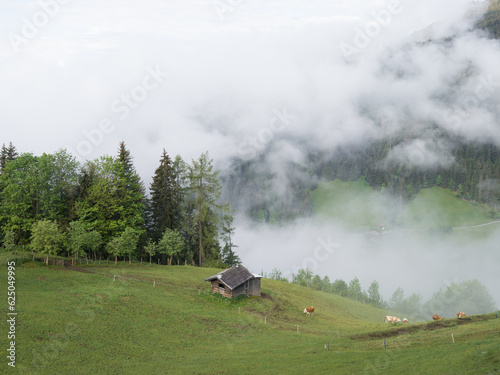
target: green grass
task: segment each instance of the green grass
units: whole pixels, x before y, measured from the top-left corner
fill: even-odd
[[[397,207],[382,193],[371,188],[365,180],[362,178],[356,181],[343,182],[339,180],[319,184],[317,189],[311,192],[312,209],[314,215],[324,220],[332,220],[345,226],[347,230],[366,231],[378,229],[380,223],[390,228],[441,229],[445,228],[476,225],[494,221],[498,214],[482,204],[466,201],[456,197],[455,193],[449,190],[436,187],[421,190],[408,204]],[[467,235],[477,235],[481,238],[497,229],[499,225],[493,225],[488,227],[471,228]]]
[[[456,197],[454,193],[448,189],[443,189],[438,187],[428,188],[420,191],[416,198],[409,202],[405,210],[404,219],[405,226],[423,228],[430,228],[442,226],[454,227],[475,225],[493,221],[490,212],[492,211],[483,205],[466,201]]]
[[[348,229],[355,229],[372,230],[378,227],[379,224],[388,222],[390,215],[390,211],[386,203],[386,199],[383,194],[371,188],[365,180],[362,178],[356,181],[346,181],[336,180],[329,182],[319,184],[317,188],[310,193],[313,213],[323,219],[336,219],[340,222]]]
[[[27,263],[16,270],[17,313],[16,340],[16,372],[28,374],[265,374],[325,373],[346,374],[368,373],[409,374],[466,374],[491,372],[500,367],[500,320],[491,315],[484,319],[459,325],[456,319],[405,326],[390,326],[382,322],[386,312],[348,299],[304,288],[297,285],[263,279],[262,288],[265,298],[256,297],[234,302],[209,294],[209,284],[202,280],[219,270],[180,266],[120,266],[82,267],[97,273],[85,273],[61,268]],[[0,260],[0,289],[6,302],[7,280],[5,262]],[[302,310],[309,305],[316,306],[316,315],[307,318]],[[2,334],[1,344],[8,348],[7,334]],[[8,328],[4,318],[0,330],[6,333]],[[384,352],[383,339],[389,347]],[[6,358],[0,366],[7,367]],[[324,348],[330,342],[330,351]],[[452,343],[452,332],[456,342]]]

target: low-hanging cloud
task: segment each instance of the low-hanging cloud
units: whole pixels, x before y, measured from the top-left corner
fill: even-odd
[[[499,281],[497,269],[500,259],[496,246],[500,238],[500,233],[496,231],[478,240],[464,240],[464,233],[475,229],[457,228],[450,233],[440,233],[435,231],[409,230],[387,227],[385,232],[359,232],[346,230],[342,223],[310,220],[299,220],[291,224],[277,228],[247,223],[245,219],[240,218],[234,242],[238,245],[237,251],[245,265],[255,272],[271,273],[274,268],[279,269],[288,279],[300,269],[308,268],[322,277],[328,276],[331,282],[338,279],[348,282],[357,277],[365,291],[374,280],[379,282],[381,295],[387,302],[398,287],[402,288],[407,296],[413,293],[420,294],[426,301],[437,291],[455,283],[476,279],[485,285],[497,303],[500,304],[500,294],[495,287]]]
[[[407,143],[398,144],[398,145],[389,150],[388,154],[382,164],[392,167],[402,165],[408,167],[418,168],[422,170],[434,168],[438,166],[441,168],[448,168],[455,162],[450,145],[448,145],[443,139],[415,139]]]

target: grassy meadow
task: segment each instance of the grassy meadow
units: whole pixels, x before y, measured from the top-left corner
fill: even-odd
[[[347,229],[358,230],[372,230],[378,228],[379,223],[387,223],[391,217],[391,209],[382,193],[371,188],[364,178],[354,181],[346,181],[336,180],[324,183],[320,183],[316,189],[310,193],[313,213],[322,219],[332,219],[342,223]]]
[[[405,205],[392,201],[382,192],[372,189],[365,180],[362,178],[356,181],[346,181],[336,180],[319,184],[317,188],[311,192],[311,198],[313,214],[322,219],[331,220],[341,223],[348,229],[355,231],[365,231],[376,230],[382,222],[388,229],[435,229],[468,226],[473,226],[499,220],[498,214],[483,204],[466,201],[457,197],[453,191],[436,187],[421,190],[412,200]],[[500,223],[488,226],[464,229],[468,235],[483,237],[500,227]]]
[[[1,366],[3,373],[44,374],[270,374],[320,373],[351,374],[459,374],[488,373],[500,368],[500,320],[493,315],[470,317],[461,321],[455,319],[394,326],[383,323],[384,315],[390,313],[359,302],[290,284],[266,279],[261,280],[263,296],[231,301],[209,293],[209,284],[202,280],[215,273],[217,269],[182,266],[133,265],[85,266],[72,269],[59,266],[45,266],[35,261],[16,266],[16,369],[8,368],[6,358]],[[4,254],[1,264],[0,288],[6,302],[7,279]],[[8,348],[6,319],[2,324],[2,344]],[[311,317],[304,316],[303,308],[314,305],[317,313]]]

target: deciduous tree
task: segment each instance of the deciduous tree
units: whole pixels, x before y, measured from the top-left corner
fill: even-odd
[[[151,258],[156,254],[157,250],[157,245],[150,237],[144,247],[144,251],[149,255],[150,261],[150,266],[151,264]]]
[[[368,290],[368,303],[374,306],[379,307],[380,307],[382,303],[382,299],[380,294],[379,291],[379,284],[377,281],[373,281],[370,285],[369,289]]]
[[[168,257],[168,265],[171,265],[173,256],[183,251],[185,245],[182,237],[177,230],[172,230],[168,228],[165,231],[163,236],[158,244],[158,249],[159,253],[164,254]]]
[[[360,301],[363,299],[363,294],[362,290],[361,285],[358,278],[354,276],[354,279],[349,282],[348,290],[349,296],[349,298],[354,299]]]
[[[49,255],[55,256],[59,251],[64,241],[64,236],[60,231],[56,222],[44,219],[37,222],[33,225],[31,239],[31,245],[34,251],[46,255],[46,262],[48,266]]]

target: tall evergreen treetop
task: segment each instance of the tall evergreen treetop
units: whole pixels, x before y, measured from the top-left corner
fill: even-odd
[[[128,175],[132,175],[135,174],[135,170],[133,164],[133,159],[131,155],[129,150],[127,149],[124,141],[121,141],[119,145],[118,156],[118,161],[123,165],[124,173]]]
[[[193,222],[196,223],[198,231],[198,256],[199,266],[202,266],[204,256],[212,257],[220,254],[219,249],[216,247],[218,243],[218,238],[217,228],[219,221],[219,212],[225,207],[218,202],[221,193],[222,185],[218,175],[218,171],[214,171],[212,161],[209,157],[207,151],[200,156],[199,160],[193,160],[192,164],[189,168],[189,188],[190,198],[193,203]]]
[[[116,161],[119,165],[117,187],[117,195],[125,212],[124,214],[127,225],[135,229],[143,229],[145,218],[146,195],[144,186],[140,178],[133,165],[133,159],[124,142],[120,142],[118,156]]]
[[[15,159],[18,155],[16,149],[12,143],[13,142],[10,142],[8,147],[6,147],[4,143],[0,151],[0,174],[4,169],[5,167],[7,162]]]
[[[165,149],[160,160],[160,164],[155,171],[150,188],[151,197],[150,202],[151,217],[153,236],[155,241],[159,240],[167,228],[174,230],[179,228],[180,214],[181,187],[178,183],[178,177],[174,169],[173,164]]]

